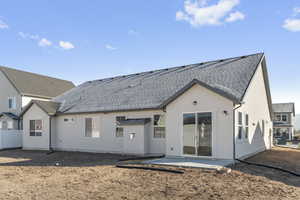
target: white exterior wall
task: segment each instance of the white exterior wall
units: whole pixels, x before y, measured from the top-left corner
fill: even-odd
[[[269,135],[269,131],[273,132],[272,127],[273,127],[268,105],[267,93],[266,92],[263,74],[262,66],[260,65],[254,75],[243,100],[245,103],[241,107],[237,109],[235,114],[236,120],[235,119],[236,125],[235,133],[236,139],[236,158],[246,157],[254,154],[258,152],[263,151],[271,148],[272,140],[272,136]],[[238,112],[242,112],[243,116],[243,127],[245,127],[245,114],[249,114],[249,135],[247,140],[243,131],[242,140],[238,139]],[[263,138],[262,134],[262,120],[266,121],[265,122],[265,133]]]
[[[29,104],[31,100],[37,100],[46,101],[50,101],[50,99],[44,98],[40,98],[28,96],[22,96],[22,108],[24,108],[27,104],[28,106],[28,102]]]
[[[123,127],[125,128],[124,129],[123,146],[125,151],[122,153],[131,154],[144,154],[148,153],[147,151],[147,147],[146,142],[147,144],[148,140],[144,139],[148,137],[145,134],[145,126],[143,125],[127,125]],[[134,137],[131,139],[129,135],[133,133],[134,133]]]
[[[13,86],[3,73],[0,70],[0,108],[0,112],[9,112],[19,115],[21,111],[21,96],[18,92]],[[8,104],[8,98],[10,97],[14,97],[16,101],[16,108],[14,109],[9,109]]]
[[[195,85],[168,105],[166,109],[167,113],[166,118],[166,142],[167,140],[166,148],[166,152],[167,156],[183,156],[183,113],[212,112],[212,158],[223,159],[233,159],[233,102],[199,85]],[[193,105],[193,101],[198,101],[197,105]],[[223,114],[225,109],[228,113],[228,115]]]
[[[23,149],[40,150],[49,150],[49,117],[44,111],[40,109],[37,105],[33,104],[29,109],[23,116],[23,131],[24,135],[23,136]],[[43,129],[42,132],[42,136],[30,136],[30,120],[42,120],[42,125]]]
[[[153,138],[153,115],[158,114],[164,114],[164,112],[159,110],[153,110],[149,111],[138,111],[126,112],[106,113],[88,114],[66,115],[61,115],[54,118],[53,122],[56,125],[52,129],[53,143],[53,147],[57,149],[71,151],[103,152],[122,153],[124,145],[122,137],[115,137],[116,125],[116,116],[124,116],[127,118],[150,118],[152,119],[149,125],[148,124],[149,128],[145,132],[145,137],[148,137],[148,143],[145,145],[149,153],[158,154],[165,153],[165,139]],[[85,137],[85,117],[94,117],[98,120],[97,124],[100,131],[100,137],[98,138]],[[75,121],[64,122],[64,118],[73,119]]]

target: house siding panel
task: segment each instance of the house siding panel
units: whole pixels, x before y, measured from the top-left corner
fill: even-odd
[[[270,148],[272,143],[272,137],[269,136],[269,131],[272,130],[272,122],[269,110],[267,95],[265,88],[262,65],[260,65],[254,75],[243,100],[244,104],[236,110],[236,135],[236,158],[246,157],[254,154],[258,152],[263,151]],[[249,114],[249,135],[248,139],[244,139],[244,133],[242,140],[238,140],[238,112],[243,112],[243,128],[245,121],[245,114]],[[265,133],[263,137],[262,135],[263,131],[262,130],[263,125],[262,121],[265,120]]]
[[[229,100],[199,85],[195,85],[167,106],[166,110],[167,112],[166,122],[167,132],[167,140],[166,151],[168,156],[182,156],[183,154],[182,150],[183,130],[183,113],[208,112],[212,112],[212,158],[223,159],[232,159],[233,157],[233,103]],[[197,101],[197,105],[193,105],[193,101]],[[223,113],[227,110],[227,115]]]
[[[153,118],[153,114],[162,114],[164,111],[156,110],[151,111],[122,112],[110,113],[85,114],[71,115],[62,115],[55,117],[55,131],[53,141],[53,145],[56,149],[65,150],[76,151],[99,152],[103,152],[122,153],[124,150],[123,138],[119,138],[115,136],[116,122],[116,116],[126,116],[126,118]],[[148,140],[147,144],[145,144],[146,151],[149,153],[165,153],[165,139],[153,139],[153,119],[149,124],[144,127],[149,126],[149,127],[145,133]],[[84,120],[87,117],[94,117],[98,119],[100,134],[100,138],[89,138],[84,136],[85,129],[85,125]],[[65,117],[69,119],[69,123],[64,121]],[[70,119],[74,119],[74,122],[71,122]]]

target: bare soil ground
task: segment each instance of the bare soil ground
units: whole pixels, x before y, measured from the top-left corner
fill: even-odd
[[[299,199],[300,195],[300,178],[281,172],[265,168],[239,164],[235,165],[231,173],[219,173],[215,171],[200,169],[181,169],[186,173],[182,174],[175,174],[163,172],[151,171],[147,171],[136,169],[122,169],[114,167],[118,159],[124,158],[124,156],[109,154],[99,154],[59,152],[48,155],[44,152],[13,150],[0,152],[0,199],[76,199],[180,199],[184,200],[193,199]],[[300,173],[300,151],[281,148],[277,148],[257,155],[248,161],[276,165]],[[179,169],[177,168],[168,167],[172,169]]]

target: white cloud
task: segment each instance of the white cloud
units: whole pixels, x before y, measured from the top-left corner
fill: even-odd
[[[132,35],[135,36],[140,34],[136,31],[132,29],[128,31],[129,36],[130,35]]]
[[[51,46],[52,44],[53,43],[45,38],[42,38],[38,43],[38,45],[42,47]]]
[[[107,44],[105,46],[106,49],[111,50],[117,50],[117,48],[112,46],[113,45]]]
[[[244,20],[245,16],[244,14],[238,11],[232,13],[230,13],[229,17],[228,17],[224,20],[227,22],[234,22],[240,20]]]
[[[75,47],[71,42],[65,41],[60,41],[59,44],[60,47],[66,50],[69,50],[75,48]]]
[[[283,25],[283,29],[284,28],[289,31],[296,32],[300,31],[300,19],[286,19]]]
[[[207,6],[207,0],[185,0],[184,5],[184,11],[178,11],[176,14],[176,20],[181,21],[186,21],[192,25],[193,26],[198,27],[196,26],[213,25],[220,25],[226,22],[233,22],[229,20],[231,20],[236,21],[237,19],[241,20],[241,15],[244,20],[244,14],[240,12],[232,12],[232,10],[241,2],[238,0],[220,0],[215,4]],[[225,17],[228,20],[224,20]],[[230,16],[233,15],[232,17]]]
[[[298,16],[296,15],[300,14],[300,7],[295,7],[293,10],[294,16]]]
[[[0,29],[8,29],[9,27],[4,21],[0,20]]]
[[[39,35],[35,35],[27,33],[21,32],[17,33],[20,34],[18,35],[24,39],[39,40],[40,39]]]

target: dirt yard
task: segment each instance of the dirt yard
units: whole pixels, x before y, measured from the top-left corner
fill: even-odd
[[[184,200],[197,199],[299,199],[300,193],[300,178],[281,172],[265,168],[246,165],[247,164],[237,164],[229,174],[224,174],[213,171],[198,169],[179,169],[184,171],[184,174],[174,174],[163,172],[138,170],[136,169],[122,169],[114,167],[118,159],[125,158],[118,155],[78,153],[59,152],[48,155],[44,152],[39,152],[14,150],[0,152],[0,199],[56,199],[143,199],[180,199]],[[248,160],[254,162],[276,165],[300,173],[300,151],[280,148],[276,148],[271,151],[264,152]]]

